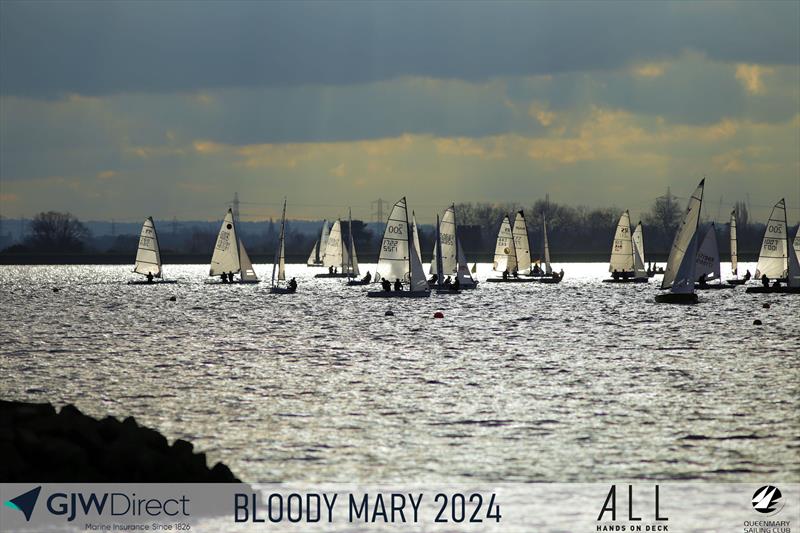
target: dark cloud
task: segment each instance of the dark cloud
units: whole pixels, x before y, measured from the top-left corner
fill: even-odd
[[[800,64],[800,2],[755,3],[515,2],[511,3],[305,2],[14,2],[6,0],[0,3],[0,91],[5,94],[49,97],[65,93],[102,94],[125,92],[166,92],[235,87],[334,85],[380,81],[406,75],[474,81],[503,76],[519,76],[617,68],[635,61],[675,57],[687,49],[696,50],[714,60],[774,64]]]

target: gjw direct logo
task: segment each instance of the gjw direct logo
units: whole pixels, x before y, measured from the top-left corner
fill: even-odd
[[[42,487],[39,486],[14,498],[3,503],[8,507],[20,511],[24,514],[26,521],[30,521],[31,517]]]
[[[777,514],[783,508],[784,504],[781,491],[777,487],[770,485],[760,487],[755,491],[751,502],[753,507],[757,512],[769,515]]]

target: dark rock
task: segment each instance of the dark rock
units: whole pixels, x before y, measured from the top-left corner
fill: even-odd
[[[239,481],[224,464],[218,463],[209,470],[205,453],[195,453],[193,444],[180,438],[170,446],[166,438],[156,430],[139,425],[133,417],[127,417],[121,422],[111,416],[98,420],[83,414],[75,406],[65,405],[58,414],[51,404],[33,404],[0,400],[0,478],[0,482],[198,482],[219,482],[234,483]]]

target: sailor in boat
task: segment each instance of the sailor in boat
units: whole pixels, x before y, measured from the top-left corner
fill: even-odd
[[[614,269],[613,274],[612,272],[612,277],[615,281],[618,280],[619,280],[620,276],[619,271],[618,273],[617,269]]]
[[[233,272],[228,272],[228,275],[229,283],[233,283],[234,281],[234,276]]]
[[[383,290],[386,292],[390,292],[391,290],[391,284],[388,280],[384,278],[381,282]]]
[[[228,283],[227,275],[228,274],[224,272],[220,275],[222,283]]]
[[[401,281],[397,278],[394,284],[394,290],[397,292],[399,292],[403,290],[403,287]]]
[[[515,266],[513,271],[512,273],[514,278],[518,278],[519,276],[518,268]]]
[[[509,273],[507,268],[503,271],[502,276],[502,278],[505,280],[507,280],[509,276]]]
[[[777,279],[776,277],[776,279],[773,283],[772,287],[775,288],[780,288],[781,284],[780,283],[780,279]]]
[[[564,274],[563,268],[559,270],[559,274],[558,272],[559,280],[563,280]]]
[[[295,292],[297,288],[297,284],[298,285],[295,278],[293,277],[288,284],[289,289],[293,292]]]
[[[438,280],[438,275],[436,274],[432,274],[430,279],[429,282],[431,284],[436,284]]]
[[[458,292],[460,289],[460,282],[457,277],[455,280],[450,287],[449,287],[451,291]]]
[[[153,274],[149,272],[148,273],[146,277],[147,277],[147,282],[149,283],[153,283]]]
[[[699,286],[703,287],[707,286],[706,276],[705,272],[704,274],[702,274],[698,280],[698,282]]]
[[[762,285],[765,287],[769,287],[769,278],[765,275],[767,274],[763,274],[761,278]]]
[[[360,280],[365,283],[369,283],[371,281],[372,277],[370,272],[368,271],[365,276]]]
[[[329,274],[334,274],[334,268],[333,266],[329,266]]]
[[[446,288],[450,288],[452,284],[452,280],[450,276],[447,276],[447,277],[443,283],[443,286]]]
[[[750,280],[752,276],[749,270],[750,269],[748,269],[745,274],[744,277],[745,282],[749,281]]]

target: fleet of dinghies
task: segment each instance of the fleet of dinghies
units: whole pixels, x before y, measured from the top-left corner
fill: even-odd
[[[306,265],[328,267],[330,273],[314,276],[318,278],[348,278],[348,285],[382,284],[382,290],[368,290],[367,296],[378,298],[409,298],[428,297],[433,289],[440,294],[460,294],[462,289],[476,289],[475,265],[471,270],[459,237],[455,204],[448,206],[441,217],[436,216],[435,239],[428,281],[422,267],[419,235],[415,216],[404,196],[392,207],[384,231],[374,280],[370,274],[359,280],[360,272],[352,229],[352,212],[348,217],[346,239],[342,220],[336,220],[330,228],[325,220]],[[736,211],[730,213],[730,235],[731,277],[723,283],[716,225],[712,222],[701,227],[700,219],[705,183],[703,178],[692,194],[673,240],[660,288],[664,292],[654,297],[658,303],[694,303],[698,301],[696,290],[733,288],[746,283],[750,275],[739,278]],[[513,225],[509,214],[503,217],[497,234],[492,269],[503,276],[486,279],[493,283],[560,283],[564,272],[554,273],[551,263],[546,217],[542,216],[542,257],[533,262],[527,222],[521,209],[515,214]],[[773,208],[767,223],[754,278],[761,285],[747,288],[747,293],[800,293],[800,228],[790,240],[785,201],[781,199]],[[223,283],[259,283],[258,277],[239,233],[233,211],[228,208],[217,236],[210,263],[209,277],[220,277]],[[609,261],[610,283],[645,283],[653,275],[650,269],[645,270],[644,235],[641,221],[632,229],[628,210],[621,214],[616,228]],[[129,284],[176,283],[164,279],[158,238],[153,217],[144,220],[140,234],[133,272],[147,278]],[[285,270],[286,204],[284,200],[279,237],[273,263],[270,293],[293,294],[297,287],[295,279],[287,283]]]

